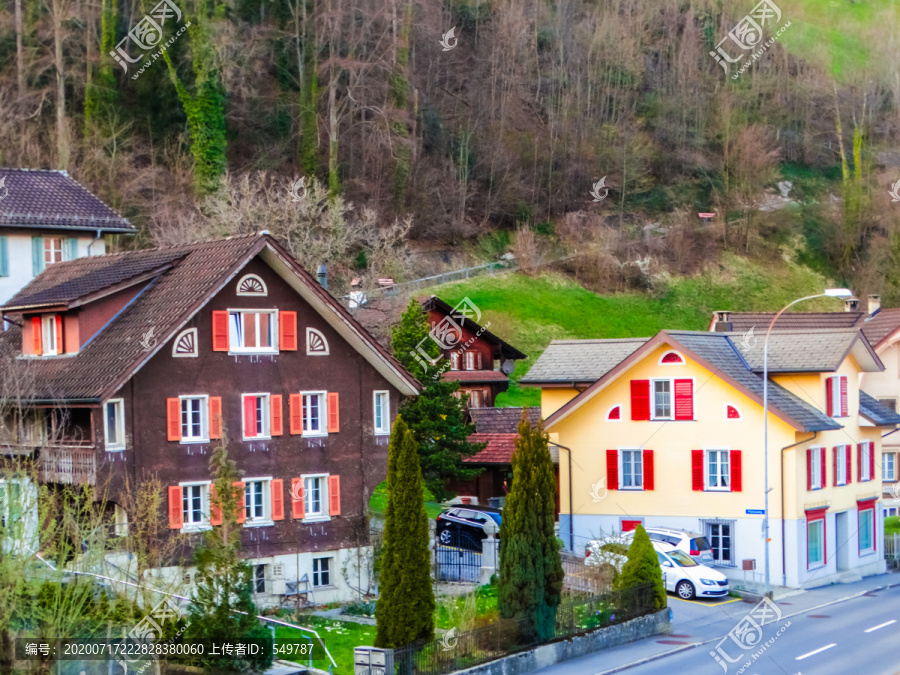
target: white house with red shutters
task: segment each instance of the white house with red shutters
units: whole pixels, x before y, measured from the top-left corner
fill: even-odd
[[[762,583],[765,551],[762,528],[765,511],[763,379],[762,346],[742,342],[740,334],[664,331],[651,338],[553,341],[520,383],[541,388],[544,425],[560,451],[560,535],[570,549],[581,552],[589,541],[639,524],[698,532],[709,540],[717,567],[739,585],[744,580],[743,561],[755,567],[746,578]],[[770,581],[773,586],[807,587],[884,572],[880,475],[875,477],[884,435],[894,430],[900,416],[859,389],[860,374],[883,371],[883,364],[859,329],[788,331],[773,335],[769,345],[768,472],[769,497]]]

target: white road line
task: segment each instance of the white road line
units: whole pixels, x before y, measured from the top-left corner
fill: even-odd
[[[891,620],[886,622],[870,628],[864,631],[865,633],[869,633],[874,631],[892,624],[896,623],[896,620]]]
[[[808,653],[798,657],[794,660],[801,660],[817,654],[833,647],[836,646],[836,642],[828,645]]]

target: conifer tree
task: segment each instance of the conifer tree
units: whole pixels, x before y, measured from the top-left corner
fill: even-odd
[[[555,629],[556,610],[560,602],[564,574],[554,529],[556,486],[553,465],[548,446],[548,437],[540,423],[536,428],[532,426],[524,413],[519,425],[515,451],[512,458],[513,478],[512,487],[508,494],[500,529],[500,558],[498,602],[501,615],[506,618],[528,616],[534,637],[540,642],[551,638]]]
[[[650,539],[642,525],[637,525],[633,539],[627,554],[627,560],[624,565],[614,584],[614,588],[621,590],[648,583],[654,583],[655,608],[659,610],[667,607],[667,596],[658,557]]]
[[[389,446],[387,487],[388,493],[385,512],[384,547],[380,580],[380,593],[376,606],[377,631],[375,646],[397,648],[418,640],[432,640],[434,636],[434,614],[435,604],[430,570],[429,527],[423,499],[423,482],[414,438],[402,417],[398,416],[394,424]]]
[[[392,330],[392,348],[395,356],[406,369],[418,379],[423,382],[437,371],[438,366],[431,363],[440,357],[440,348],[434,340],[427,339],[430,331],[429,318],[422,306],[415,298],[411,299],[399,322]]]

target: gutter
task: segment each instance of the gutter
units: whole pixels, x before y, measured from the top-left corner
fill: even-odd
[[[87,247],[87,256],[90,257],[91,255],[91,249],[94,244],[101,240],[102,236],[102,231],[99,227],[97,230],[96,237]]]
[[[548,443],[566,451],[568,459],[569,505],[569,517],[570,548],[574,554],[574,541],[573,524],[574,518],[573,507],[572,484],[572,466],[571,449],[551,441]]]
[[[785,446],[781,449],[781,469],[780,474],[781,524],[782,568],[782,586],[786,588],[786,539],[785,524],[784,501],[784,454],[785,450],[798,446],[798,445],[812,441],[816,438],[819,432],[816,430],[811,438],[802,440],[796,443]],[[770,515],[766,513],[766,519]]]

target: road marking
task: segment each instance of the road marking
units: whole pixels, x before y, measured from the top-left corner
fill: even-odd
[[[828,645],[808,653],[798,657],[794,660],[801,660],[817,654],[822,652],[835,646],[836,646],[836,642]]]
[[[681,598],[676,598],[683,602],[700,605],[708,607],[717,607],[722,605],[740,601],[742,598],[732,598],[719,602],[711,602],[711,598],[706,599],[688,600]]]
[[[886,622],[870,628],[864,631],[865,633],[869,633],[889,625],[896,623],[896,620],[891,620]]]

